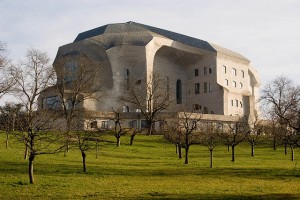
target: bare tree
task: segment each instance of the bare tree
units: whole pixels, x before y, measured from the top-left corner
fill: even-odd
[[[229,122],[225,124],[226,126],[223,127],[223,131],[219,134],[221,138],[222,138],[225,140],[226,144],[230,146],[231,148],[232,157],[231,161],[234,162],[235,160],[235,147],[242,142],[247,138],[247,136],[250,132],[249,126],[247,122],[240,119],[234,122]]]
[[[117,109],[113,109],[112,107],[112,115],[109,119],[113,121],[114,123],[114,128],[115,129],[111,130],[116,139],[116,143],[118,148],[120,145],[120,140],[121,136],[125,135],[127,131],[125,130],[127,129],[122,128],[122,121],[124,118],[121,108]]]
[[[7,53],[6,44],[0,41],[0,98],[9,91],[9,90],[14,84],[15,83],[13,78],[9,72],[9,61],[7,57]]]
[[[280,127],[284,128],[286,133],[284,139],[285,146],[290,145],[292,152],[292,160],[294,160],[294,148],[300,146],[300,86],[293,83],[292,81],[285,77],[281,76],[282,77],[278,77],[266,85],[262,90],[261,99],[268,109],[268,111],[275,114],[276,120],[280,125]]]
[[[121,97],[120,98],[121,101],[132,104],[138,109],[140,110],[141,114],[145,119],[147,123],[148,127],[148,135],[152,135],[154,124],[158,117],[160,113],[168,108],[171,102],[168,91],[170,90],[169,85],[157,74],[152,74],[149,79],[145,81],[141,80],[128,81],[125,85],[127,86],[128,93]]]
[[[220,143],[220,139],[219,134],[222,132],[223,128],[223,124],[219,123],[211,122],[201,122],[202,126],[201,131],[201,140],[203,145],[207,146],[210,152],[210,168],[214,167],[213,166],[213,151],[218,144]]]
[[[75,130],[77,129],[77,125],[73,121],[77,119],[85,111],[84,104],[87,101],[99,101],[102,93],[100,95],[101,90],[101,86],[96,82],[97,78],[101,78],[102,65],[99,61],[94,61],[85,55],[86,54],[81,53],[76,55],[67,55],[57,58],[54,64],[55,69],[57,77],[57,81],[56,85],[52,88],[57,96],[58,103],[62,106],[62,110],[60,110],[61,116],[65,119],[66,123],[66,132],[65,132],[67,147],[66,151],[68,151],[70,134],[73,125]]]
[[[175,144],[176,152],[177,155],[178,153],[178,158],[181,159],[182,157],[182,148],[184,143],[184,133],[181,129],[181,128],[178,116],[173,116],[168,120],[166,121],[166,125],[164,131],[164,137],[170,142],[174,144]]]
[[[256,116],[251,118],[250,117],[249,129],[250,127],[250,132],[251,133],[247,134],[247,141],[251,146],[251,156],[254,156],[254,148],[258,143],[260,140],[262,136],[264,126],[263,125],[261,120]]]
[[[44,89],[50,86],[54,83],[53,77],[54,75],[52,67],[49,63],[49,58],[46,52],[43,52],[36,49],[28,49],[26,55],[26,60],[21,62],[18,67],[12,67],[11,73],[16,83],[14,90],[19,96],[25,106],[26,116],[26,126],[23,127],[22,132],[18,132],[18,136],[22,137],[24,143],[29,153],[29,175],[30,183],[34,184],[33,167],[33,163],[36,156],[43,154],[47,154],[54,153],[63,148],[55,143],[60,139],[60,134],[48,131],[53,124],[50,122],[54,121],[55,114],[52,112],[36,112],[37,104],[37,98]]]

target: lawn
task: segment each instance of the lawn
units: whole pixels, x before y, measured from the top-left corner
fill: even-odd
[[[94,150],[87,152],[87,173],[82,173],[82,164],[80,152],[74,148],[70,150],[65,158],[63,154],[45,155],[38,156],[34,162],[35,184],[30,186],[28,178],[27,169],[28,161],[23,159],[24,147],[16,142],[11,142],[9,148],[5,148],[5,134],[0,132],[0,199],[276,199],[300,199],[300,179],[299,150],[297,149],[294,163],[290,159],[290,152],[284,156],[284,149],[280,146],[275,152],[268,143],[255,148],[256,157],[250,157],[250,146],[245,143],[237,146],[236,151],[236,162],[231,162],[231,155],[226,146],[217,146],[214,152],[214,167],[209,169],[209,152],[205,146],[192,146],[190,150],[190,163],[186,166],[183,159],[178,159],[174,146],[165,141],[162,136],[149,136],[137,135],[133,146],[128,145],[130,139],[128,135],[121,138],[121,146],[117,147],[111,143],[101,143],[99,149],[99,157],[96,158]],[[113,136],[107,139],[114,140]]]

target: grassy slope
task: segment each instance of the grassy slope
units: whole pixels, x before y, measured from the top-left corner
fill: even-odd
[[[28,184],[27,165],[27,160],[23,160],[23,147],[16,144],[10,144],[10,148],[5,149],[5,135],[0,132],[0,199],[80,199],[84,198],[97,199],[219,199],[300,199],[300,167],[298,163],[300,159],[299,152],[296,148],[296,161],[290,161],[290,155],[285,156],[282,147],[275,151],[268,147],[257,147],[255,157],[250,157],[250,146],[243,144],[239,145],[236,150],[236,162],[232,164],[230,154],[225,146],[218,146],[214,152],[214,169],[209,169],[209,151],[203,146],[192,146],[190,150],[190,163],[186,165],[176,157],[174,146],[167,143],[159,136],[137,136],[134,146],[129,146],[129,137],[121,137],[121,147],[117,148],[112,144],[101,144],[98,160],[95,156],[95,151],[87,152],[87,173],[82,173],[81,154],[73,148],[65,158],[62,154],[37,156],[34,165],[36,184],[32,185]]]

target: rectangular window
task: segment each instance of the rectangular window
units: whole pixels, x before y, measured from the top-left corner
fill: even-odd
[[[229,83],[228,80],[228,79],[225,79],[224,83],[227,87]]]
[[[211,83],[209,81],[208,86],[208,91],[211,92],[212,92]]]
[[[243,79],[245,75],[243,70],[241,70],[242,74]]]
[[[74,60],[67,62],[64,66],[64,82],[70,82],[76,80],[77,70],[78,70],[77,68],[77,64],[75,60]]]
[[[208,74],[207,73],[207,67],[204,67],[204,75]]]
[[[206,107],[204,107],[204,114],[208,114],[208,108]]]
[[[243,88],[243,84],[241,82],[240,84],[240,88]]]
[[[231,106],[235,105],[234,104],[234,101],[232,99],[231,101]]]
[[[195,76],[198,76],[199,75],[199,71],[200,70],[196,69],[195,69],[194,73],[195,71]]]
[[[195,94],[199,94],[200,92],[200,83],[195,83]]]
[[[93,128],[98,128],[97,123],[97,121],[93,121],[90,123],[90,127]]]
[[[224,73],[226,74],[227,73],[227,69],[226,66],[223,66]]]
[[[60,108],[61,102],[60,103],[60,98],[57,96],[50,96],[52,97],[47,97],[43,99],[43,108],[46,109],[56,109]]]
[[[130,75],[129,69],[125,69],[124,72],[124,79],[127,79],[125,80],[129,79],[129,75]]]
[[[101,129],[108,129],[108,121],[101,121]]]
[[[212,69],[210,67],[209,69],[209,74],[213,73],[212,72]]]
[[[232,69],[232,74],[235,76],[237,76],[237,72],[235,68]]]
[[[238,100],[234,100],[236,101],[236,107],[240,106],[239,105],[239,104]]]
[[[207,82],[204,82],[204,93],[207,93],[207,89],[208,87]]]
[[[236,88],[236,82],[234,80],[232,86]]]
[[[130,129],[131,128],[138,128],[137,125],[137,120],[133,120],[129,122]]]

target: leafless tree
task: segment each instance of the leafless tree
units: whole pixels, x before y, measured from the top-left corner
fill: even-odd
[[[114,122],[114,126],[113,130],[111,130],[116,139],[117,148],[118,147],[120,146],[120,138],[127,133],[127,130],[123,128],[122,127],[122,120],[124,120],[124,118],[123,113],[121,108],[117,109],[113,109],[112,107],[112,113],[111,117],[108,118]]]
[[[10,63],[7,56],[7,51],[6,44],[0,41],[0,98],[9,91],[9,90],[14,84],[15,83],[13,78],[9,72]]]
[[[250,117],[249,124],[250,132],[247,136],[247,141],[251,146],[251,156],[254,156],[254,147],[257,145],[261,138],[263,133],[264,127],[261,120],[259,120],[258,116],[252,116],[254,117]]]
[[[130,80],[125,84],[127,88],[128,93],[124,95],[119,99],[122,101],[133,105],[140,110],[142,117],[144,117],[147,123],[148,127],[148,135],[152,135],[154,124],[158,117],[160,113],[168,108],[172,100],[170,99],[168,90],[170,90],[169,86],[158,74],[154,74],[150,76],[148,80]]]
[[[223,129],[223,125],[222,123],[210,122],[206,122],[202,121],[201,124],[201,143],[207,147],[209,149],[210,153],[210,168],[214,167],[213,166],[213,151],[218,144],[220,144],[220,139],[219,135],[222,131]]]
[[[230,146],[231,148],[232,157],[231,161],[234,162],[235,160],[235,147],[246,139],[250,131],[248,123],[244,120],[238,119],[240,120],[238,120],[234,122],[229,122],[225,124],[224,123],[223,131],[218,135],[225,140],[226,144]]]
[[[60,134],[48,131],[54,124],[51,123],[55,116],[54,112],[46,112],[42,113],[36,111],[38,97],[43,90],[54,83],[53,77],[54,75],[52,67],[49,63],[49,58],[46,52],[43,52],[36,49],[28,49],[26,55],[26,60],[21,62],[17,67],[13,66],[11,70],[11,74],[16,83],[14,90],[19,96],[25,107],[26,117],[26,126],[22,127],[22,132],[18,132],[18,136],[20,136],[26,147],[26,152],[29,151],[29,175],[30,183],[34,184],[33,167],[33,163],[36,156],[43,154],[47,154],[54,153],[60,150],[63,147],[55,143],[60,139]]]
[[[175,144],[176,152],[177,155],[178,153],[178,158],[181,159],[182,157],[182,148],[184,143],[184,133],[181,129],[179,120],[178,116],[173,116],[168,120],[166,121],[166,125],[164,131],[164,137],[170,142],[174,144]]]
[[[292,155],[294,152],[294,148],[300,146],[300,86],[294,83],[286,77],[280,76],[282,77],[278,77],[266,85],[263,89],[261,93],[261,99],[270,112],[275,114],[276,119],[280,126],[286,130],[285,133],[284,142],[291,147]]]
[[[102,65],[100,62],[92,60],[83,53],[80,53],[75,55],[68,55],[62,56],[56,59],[54,65],[56,72],[57,77],[57,81],[56,85],[52,87],[58,96],[57,100],[62,107],[61,113],[66,122],[66,130],[65,134],[67,143],[67,147],[66,151],[68,151],[68,140],[71,136],[69,135],[73,124],[75,129],[77,129],[76,123],[72,122],[78,118],[85,109],[83,104],[88,101],[98,101],[103,93],[100,94],[101,90],[101,86],[96,82],[97,78],[101,78]]]

